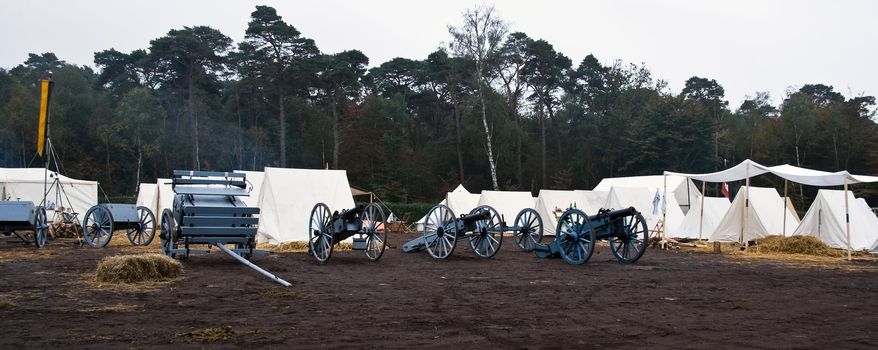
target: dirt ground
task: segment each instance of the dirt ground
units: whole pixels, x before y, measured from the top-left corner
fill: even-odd
[[[149,286],[117,287],[94,283],[94,271],[98,261],[108,255],[159,251],[157,246],[131,248],[123,236],[117,236],[107,249],[78,248],[71,239],[54,240],[41,250],[0,240],[0,348],[262,347],[289,348],[645,348],[878,348],[878,263],[870,259],[851,263],[835,259],[788,259],[740,257],[699,252],[650,249],[636,265],[620,265],[604,246],[584,266],[571,266],[558,259],[542,259],[516,250],[508,236],[495,259],[477,258],[461,240],[451,258],[438,262],[425,253],[403,253],[400,246],[415,235],[391,235],[390,245],[382,260],[370,264],[360,251],[337,251],[327,264],[318,264],[307,254],[285,253],[254,257],[254,262],[295,284],[285,289],[219,252],[187,259],[183,279]]]

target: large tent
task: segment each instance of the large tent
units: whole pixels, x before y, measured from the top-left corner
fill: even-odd
[[[172,180],[167,178],[158,178],[157,181],[158,196],[157,205],[158,209],[156,214],[157,220],[160,220],[161,214],[165,209],[173,210],[173,202],[175,194],[172,187]]]
[[[581,191],[547,190],[541,190],[536,200],[535,209],[542,219],[544,235],[554,235],[556,231],[557,221],[564,211],[571,207],[576,207],[584,210],[585,197]],[[514,217],[506,219],[508,225],[514,225]],[[593,215],[593,212],[586,211],[586,214]]]
[[[609,191],[598,191],[578,190],[574,190],[581,199],[579,206],[580,209],[584,210],[587,215],[593,215],[603,208],[607,201],[607,197],[609,196]]]
[[[63,207],[71,209],[82,216],[88,209],[97,204],[98,182],[74,179],[50,170],[47,174],[45,168],[0,168],[0,182],[2,189],[2,200],[30,201],[37,205],[42,203],[45,193],[47,202],[45,206],[49,212],[48,217],[51,221],[54,216],[52,211],[59,207]],[[48,174],[48,185],[44,182]]]
[[[258,201],[261,210],[257,238],[257,242],[275,244],[292,241],[307,241],[310,213],[316,203],[324,203],[333,211],[351,208],[355,205],[345,170],[327,170],[274,168],[266,167]]]
[[[684,214],[688,212],[690,206],[694,204],[701,195],[701,193],[691,180],[683,176],[674,176],[653,175],[649,176],[640,176],[609,178],[602,179],[593,190],[596,191],[609,191],[614,187],[645,187],[655,193],[657,190],[663,193],[666,186],[668,192],[672,192],[674,197]]]
[[[661,198],[661,192],[650,188],[642,187],[612,187],[608,195],[604,208],[611,209],[623,209],[629,207],[633,207],[642,213],[650,230],[656,227],[659,221],[664,219],[664,226],[666,233],[668,228],[675,228],[679,226],[683,220],[684,215],[676,201],[675,196],[668,196],[666,205]]]
[[[481,195],[471,193],[460,183],[455,189],[446,194],[446,198],[436,204],[448,205],[456,215],[461,215],[460,211],[464,211],[468,212],[478,206],[478,199]],[[425,215],[416,221],[417,231],[423,231],[423,225],[426,219],[428,213],[425,213]],[[473,203],[473,198],[475,198],[475,203]]]
[[[685,216],[680,226],[670,233],[671,236],[690,239],[707,239],[715,229],[731,206],[730,201],[724,197],[710,197],[702,196],[694,205]]]
[[[136,206],[143,206],[149,208],[157,218],[158,216],[158,189],[157,184],[141,183],[139,186],[136,201]]]
[[[507,223],[513,223],[518,213],[525,208],[534,208],[535,201],[530,192],[524,191],[482,191],[478,205],[488,205],[492,207],[504,218]]]
[[[738,192],[733,201],[731,206],[710,236],[709,241],[720,242],[745,242],[771,235],[788,235],[794,232],[799,223],[796,217],[792,215],[785,202],[774,188],[752,187],[743,186]],[[746,203],[749,196],[749,207]]]
[[[244,173],[246,177],[245,178],[248,184],[247,187],[250,196],[241,198],[244,203],[249,207],[259,207],[259,197],[261,189],[264,179],[264,172],[258,171],[235,170],[235,172]]]
[[[804,235],[816,237],[833,248],[847,249],[847,242],[844,204],[845,200],[845,191],[820,189],[813,203],[793,235]],[[851,192],[847,192],[850,212],[850,240],[851,248],[855,250],[867,250],[872,248],[878,238],[878,219],[863,198],[856,199]]]

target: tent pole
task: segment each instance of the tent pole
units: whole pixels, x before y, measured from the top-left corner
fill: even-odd
[[[699,232],[699,240],[702,240],[703,235],[703,221],[704,207],[704,203],[706,198],[704,194],[705,193],[706,181],[702,181],[702,191],[700,211]]]
[[[667,216],[666,209],[667,184],[667,175],[663,173],[663,186],[662,209],[663,214],[662,225],[662,230],[661,234],[663,239],[665,237],[665,233],[668,226],[666,220]]]
[[[742,224],[740,240],[740,244],[744,245],[745,244],[744,240],[744,236],[747,229],[747,222],[749,207],[749,201],[750,179],[750,165],[748,162],[746,170],[746,179],[745,184],[746,182],[745,199],[745,206],[744,210],[742,214]]]
[[[788,185],[788,180],[785,179],[784,186],[784,196],[783,200],[784,204],[783,221],[783,227],[782,236],[785,237],[786,229],[786,214],[788,209],[787,205]]]
[[[851,261],[852,257],[851,258],[852,253],[851,252],[852,248],[851,244],[850,227],[850,219],[848,199],[848,185],[847,176],[845,176],[844,182],[845,210],[846,214],[845,218],[846,224],[846,231],[848,250],[848,260]]]

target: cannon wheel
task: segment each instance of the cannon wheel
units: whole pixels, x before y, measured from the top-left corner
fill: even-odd
[[[613,254],[620,262],[628,264],[636,262],[645,252],[648,242],[648,237],[649,231],[646,222],[641,213],[638,212],[636,215],[623,217],[623,231],[610,239],[610,246]]]
[[[472,210],[469,214],[475,214],[482,210],[487,210],[490,214],[489,218],[477,221],[476,224],[476,230],[470,237],[469,242],[471,248],[478,256],[488,258],[493,257],[499,250],[502,244],[503,236],[503,232],[500,223],[501,218],[495,209],[487,205],[483,205]]]
[[[34,239],[35,247],[40,248],[46,245],[48,228],[47,215],[44,207],[37,207],[35,215]]]
[[[568,264],[581,265],[588,261],[594,250],[595,234],[587,215],[582,211],[578,209],[569,209],[561,215],[558,221],[555,239],[559,241],[559,251],[561,256]]]
[[[155,217],[151,210],[143,206],[138,206],[136,209],[138,215],[139,221],[136,227],[129,228],[127,231],[127,236],[132,245],[137,246],[146,246],[150,244],[154,238],[155,232]]]
[[[332,215],[327,205],[323,203],[318,203],[313,208],[310,216],[309,233],[309,252],[320,262],[326,262],[331,256],[333,249]]]
[[[101,248],[106,246],[112,238],[113,232],[113,217],[109,210],[104,206],[98,205],[90,208],[86,213],[82,221],[83,231],[83,241],[92,248]]]
[[[162,251],[163,254],[172,258],[173,258],[177,255],[170,251],[177,248],[176,239],[176,223],[172,213],[169,209],[165,209],[162,213],[160,224],[160,239]]]
[[[543,223],[539,214],[533,209],[529,208],[525,208],[517,214],[514,225],[519,229],[513,232],[513,238],[517,247],[523,251],[528,252],[532,251],[537,243],[540,243],[543,236]]]
[[[438,259],[445,259],[452,253],[455,247],[458,233],[460,228],[453,212],[449,207],[440,204],[432,208],[427,215],[424,224],[424,238],[426,249],[431,256]],[[454,230],[454,232],[445,232],[450,229]]]
[[[365,208],[362,221],[364,225],[362,233],[366,235],[366,248],[364,252],[367,258],[371,261],[376,261],[381,258],[385,249],[387,238],[387,231],[386,218],[384,212],[378,204],[372,203]]]

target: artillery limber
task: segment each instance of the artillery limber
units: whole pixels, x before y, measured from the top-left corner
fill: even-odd
[[[385,214],[379,205],[375,203],[367,205],[361,204],[347,210],[337,211],[331,213],[329,207],[323,203],[318,203],[312,208],[309,227],[309,240],[308,245],[309,253],[321,262],[327,261],[331,256],[335,245],[351,237],[351,249],[356,250],[362,250],[370,261],[376,261],[381,258],[385,249],[387,239]]]
[[[83,233],[83,242],[89,246],[95,248],[106,247],[116,230],[125,230],[128,239],[133,246],[145,246],[150,244],[154,238],[156,222],[154,214],[149,208],[132,204],[122,204],[104,203],[91,207],[86,213],[82,220]]]
[[[549,244],[536,244],[534,251],[537,256],[553,258],[560,257],[569,264],[583,264],[588,261],[593,253],[597,240],[608,240],[610,248],[616,259],[623,263],[634,263],[642,256],[645,251],[648,241],[648,228],[642,214],[632,207],[618,210],[600,209],[596,215],[588,216],[582,211],[578,209],[568,209],[559,217],[554,241]]]
[[[207,245],[208,248],[215,247],[239,261],[281,284],[288,287],[289,283],[266,271],[248,261],[254,254],[266,254],[270,252],[255,249],[255,237],[257,229],[259,208],[247,207],[239,197],[248,196],[246,175],[242,173],[228,172],[190,171],[175,170],[173,174],[172,187],[174,193],[173,210],[165,209],[161,215],[160,224],[160,236],[163,253],[171,257],[186,258],[191,254],[204,254],[210,251],[203,249],[193,249],[192,245]],[[235,246],[230,250],[226,244]]]
[[[48,228],[47,217],[45,209],[41,206],[36,206],[32,201],[0,201],[0,232],[10,235],[14,235],[23,242],[33,243],[37,248],[41,248],[46,244]],[[26,239],[19,231],[33,231],[32,239]]]

